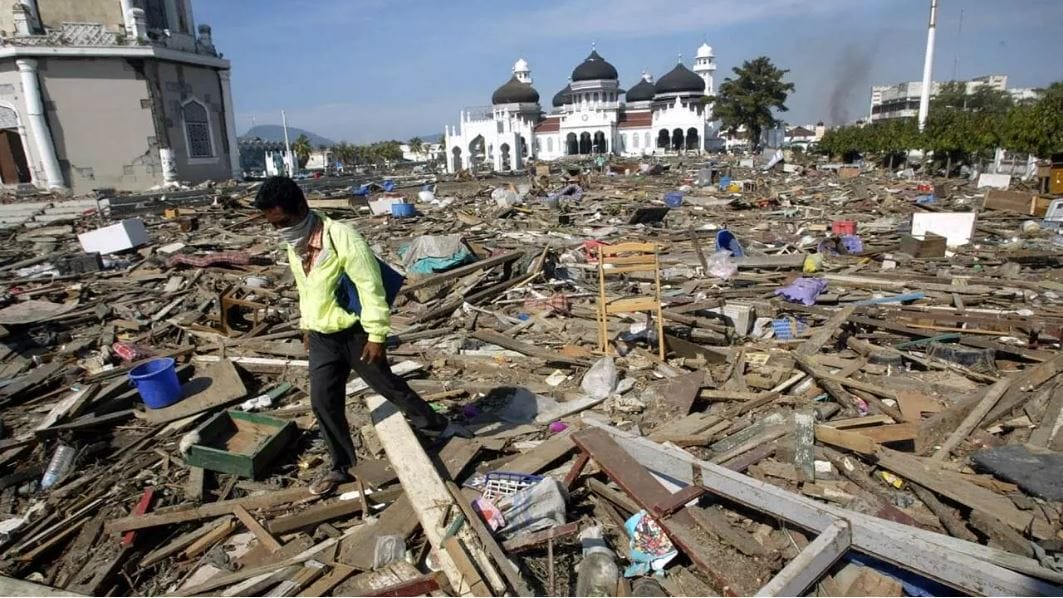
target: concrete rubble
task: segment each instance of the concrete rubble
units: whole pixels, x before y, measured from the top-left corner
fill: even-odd
[[[232,184],[159,196],[12,203],[1,206],[0,289],[0,569],[5,584],[22,584],[46,595],[576,595],[577,589],[599,595],[1058,595],[1063,592],[1063,352],[1063,244],[1050,200],[1016,183],[1003,192],[958,180],[920,180],[823,164],[692,161],[540,164],[531,175],[430,181],[394,178],[396,184],[306,183],[311,206],[357,227],[383,259],[408,275],[394,312],[389,357],[417,391],[472,435],[443,441],[419,439],[397,412],[356,379],[348,383],[348,408],[359,456],[355,480],[330,497],[312,497],[305,487],[328,463],[310,408],[296,293],[279,241],[251,205],[256,183]],[[646,313],[615,313],[605,321],[608,356],[601,351],[597,307],[602,298],[653,294],[653,268],[612,275],[599,287],[598,249],[629,241],[658,245],[666,360],[658,357],[657,323]],[[158,358],[174,358],[185,398],[171,406],[149,409],[127,378],[134,366]],[[77,236],[124,220],[144,223],[148,240],[118,253],[84,253]],[[371,214],[369,205],[415,204],[412,218]]]

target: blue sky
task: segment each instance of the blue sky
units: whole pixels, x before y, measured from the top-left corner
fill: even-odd
[[[280,124],[280,109],[287,109],[290,124],[336,140],[359,142],[440,133],[444,124],[456,124],[461,107],[489,104],[491,92],[509,78],[513,61],[522,56],[530,63],[535,86],[545,107],[596,42],[599,53],[618,68],[622,88],[633,86],[644,68],[658,77],[673,67],[680,53],[689,67],[697,47],[706,40],[718,56],[717,85],[742,61],[764,54],[790,72],[788,77],[797,87],[782,118],[791,123],[852,121],[867,112],[870,85],[921,79],[929,0],[551,0],[544,2],[481,0],[193,0],[196,21],[212,25],[215,44],[233,64],[233,89],[238,132],[244,133],[252,124]],[[1005,72],[1012,87],[1041,86],[1063,77],[1059,59],[1062,49],[1063,0],[941,0],[934,77],[939,80]]]

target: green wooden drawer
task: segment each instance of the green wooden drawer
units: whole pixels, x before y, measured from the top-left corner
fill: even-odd
[[[218,413],[198,428],[199,442],[191,446],[186,456],[186,463],[214,471],[234,474],[249,478],[257,478],[295,436],[296,428],[293,422],[258,414],[232,410]]]

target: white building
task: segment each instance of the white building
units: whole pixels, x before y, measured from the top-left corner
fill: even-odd
[[[215,48],[210,25],[195,22],[190,0],[14,0],[0,3],[0,184],[12,187],[29,184],[42,189],[66,189],[79,194],[101,189],[138,191],[165,184],[241,177],[231,87],[231,65]]]
[[[404,160],[415,162],[427,162],[436,159],[442,159],[443,146],[439,143],[422,143],[420,151],[414,151],[409,143],[399,145]]]
[[[896,118],[917,118],[922,85],[922,81],[912,81],[893,85],[880,85],[871,87],[869,118],[871,122]],[[1007,75],[993,74],[975,78],[965,82],[966,92],[971,94],[981,87],[988,87],[1001,91],[1006,91],[1017,101],[1028,99],[1035,99],[1039,96],[1036,91],[1030,88],[1007,88]],[[931,85],[930,94],[933,98],[938,94],[943,83],[935,81]]]
[[[620,87],[617,70],[594,50],[573,70],[569,84],[552,98],[552,113],[544,114],[538,92],[534,89],[529,64],[522,58],[514,64],[512,78],[493,93],[491,106],[462,110],[458,127],[445,127],[447,172],[455,172],[473,166],[503,171],[522,168],[527,159],[551,160],[570,155],[605,154],[635,156],[705,150],[709,139],[717,136],[710,108],[702,99],[715,94],[714,75],[716,68],[712,48],[704,43],[697,51],[693,71],[680,62],[656,82],[646,72],[626,93]]]

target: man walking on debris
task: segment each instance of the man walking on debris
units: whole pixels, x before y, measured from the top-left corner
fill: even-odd
[[[355,452],[345,410],[347,379],[352,369],[376,392],[395,404],[423,434],[438,437],[448,426],[447,418],[436,412],[399,377],[392,372],[386,358],[385,344],[390,324],[390,312],[379,264],[364,238],[348,225],[330,219],[311,210],[300,187],[290,178],[277,176],[266,180],[257,193],[254,204],[286,241],[290,266],[298,288],[302,330],[306,330],[309,356],[311,405],[332,461],[331,470],[310,485],[311,494],[324,494],[352,479],[348,471],[355,461]],[[360,313],[352,313],[337,301],[336,290],[344,273],[354,283],[361,306]]]

